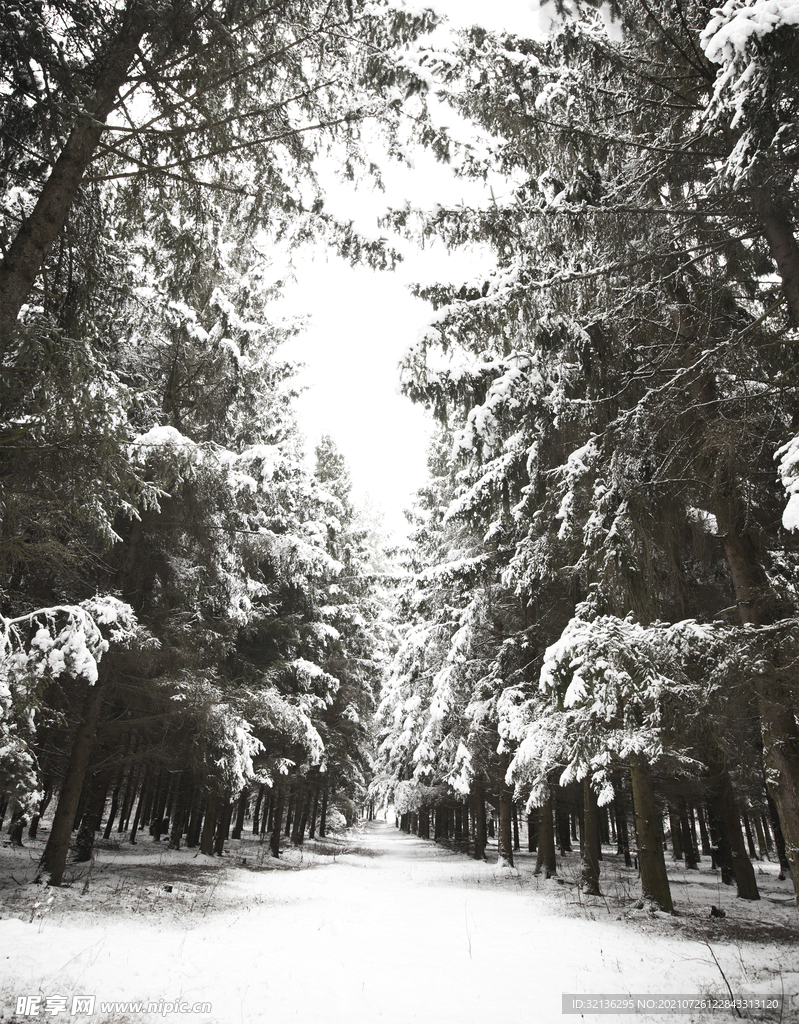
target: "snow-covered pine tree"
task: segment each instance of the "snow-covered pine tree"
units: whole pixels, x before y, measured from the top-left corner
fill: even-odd
[[[769,265],[767,238],[751,241],[751,224],[732,192],[719,192],[717,155],[730,140],[721,133],[695,134],[712,94],[715,71],[702,50],[700,34],[710,13],[696,7],[650,4],[642,21],[628,4],[616,5],[621,24],[609,30],[594,4],[561,4],[563,18],[553,38],[544,43],[471,31],[457,55],[438,62],[440,79],[453,104],[493,134],[493,166],[515,176],[508,197],[480,210],[439,208],[423,229],[452,241],[488,242],[497,254],[497,270],[484,281],[422,289],[439,309],[429,331],[408,357],[406,393],[451,416],[466,403],[462,446],[473,482],[466,504],[475,513],[486,507],[513,522],[515,552],[507,578],[531,608],[539,595],[548,614],[547,587],[559,582],[566,616],[543,643],[552,643],[581,599],[592,614],[633,612],[639,621],[719,613],[734,592],[743,613],[773,616],[793,609],[793,554],[778,529],[770,533],[767,557],[756,556],[749,522],[771,523],[777,490],[763,475],[764,435],[775,448],[790,402],[785,403],[786,363],[793,359],[785,325],[773,320],[773,296],[764,275]],[[789,696],[773,681],[759,687],[767,763],[774,762],[772,781],[795,778],[794,765],[775,751],[795,748]],[[721,580],[715,555],[697,560],[686,547],[694,523],[723,534],[729,576]],[[681,67],[681,88],[673,91],[673,67]]]

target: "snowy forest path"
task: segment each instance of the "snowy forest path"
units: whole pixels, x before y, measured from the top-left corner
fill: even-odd
[[[94,993],[101,1000],[163,1000],[212,1003],[212,1013],[95,1013],[90,1024],[168,1020],[207,1024],[252,1024],[276,1020],[342,1024],[407,1023],[476,1024],[497,1018],[505,1024],[563,1024],[562,994],[724,992],[715,955],[736,991],[750,990],[756,981],[778,992],[777,969],[786,992],[798,991],[799,973],[786,964],[785,946],[751,948],[717,939],[713,948],[682,933],[678,919],[625,916],[604,900],[582,906],[574,889],[473,859],[403,833],[384,822],[371,822],[350,836],[307,842],[273,862],[255,840],[234,848],[228,865],[203,860],[189,851],[156,853],[161,870],[184,871],[190,881],[134,888],[124,862],[97,864],[90,885],[59,891],[53,914],[0,919],[0,943],[6,963],[0,1002],[7,1005],[24,993],[46,996]],[[733,1020],[726,1013],[708,1015],[602,1016],[603,1023],[634,1020],[636,1024]]]

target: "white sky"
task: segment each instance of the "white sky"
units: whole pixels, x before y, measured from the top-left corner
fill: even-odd
[[[307,364],[299,382],[307,388],[297,407],[300,424],[311,450],[323,433],[330,434],[347,460],[352,474],[356,499],[368,495],[385,514],[385,527],[402,533],[405,523],[402,513],[426,478],[426,451],[432,424],[421,409],[399,394],[399,361],[433,311],[429,305],[412,297],[406,286],[414,280],[471,280],[476,268],[475,254],[448,254],[440,247],[422,251],[406,248],[406,260],[396,273],[376,273],[363,268],[354,269],[329,253],[321,252],[298,267],[296,282],[287,286],[278,310],[286,314],[305,314],[311,317],[309,328],[284,351],[286,355]],[[478,202],[487,195],[486,187],[456,179],[430,156],[420,152],[411,170],[395,164],[383,168],[387,193],[377,193],[334,182],[329,185],[327,207],[369,236],[386,233],[376,225],[377,215],[407,199],[426,208],[441,203]],[[492,0],[491,4],[474,0],[435,0],[430,4],[460,26],[480,22],[487,27],[537,35],[541,28],[540,14],[528,0]]]

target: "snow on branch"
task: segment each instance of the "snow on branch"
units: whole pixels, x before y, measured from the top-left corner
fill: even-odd
[[[138,633],[138,626],[132,608],[111,595],[94,597],[79,604],[48,607],[14,618],[0,617],[0,790],[10,793],[27,807],[36,799],[38,781],[31,743],[35,732],[34,715],[39,687],[63,675],[84,679],[92,686],[98,681],[98,664],[112,643],[126,644]]]
[[[775,459],[779,459],[779,475],[788,498],[788,503],[783,513],[782,520],[784,528],[791,531],[799,529],[799,434],[778,449],[775,455]]]

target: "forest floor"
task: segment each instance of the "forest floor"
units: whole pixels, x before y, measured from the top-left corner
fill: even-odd
[[[534,878],[532,855],[521,853],[516,869],[497,868],[495,850],[486,863],[404,834],[384,822],[373,822],[356,831],[289,850],[276,862],[255,838],[229,842],[223,859],[203,857],[194,850],[170,851],[143,835],[135,848],[125,843],[101,843],[93,865],[73,865],[62,889],[32,885],[41,839],[20,850],[0,847],[0,1023],[7,1024],[47,1020],[100,1024],[180,1019],[188,1024],[241,1024],[292,1020],[330,1024],[386,1022],[541,1024],[582,1018],[562,1011],[564,994],[664,997],[783,997],[781,1009],[695,1010],[677,1015],[641,1010],[633,1014],[583,1014],[596,1022],[799,1021],[799,920],[790,882],[779,882],[775,864],[757,862],[761,902],[740,902],[703,860],[699,873],[669,867],[677,915],[654,913],[638,905],[636,872],[624,869],[608,849],[602,868],[603,898],[585,898],[575,885],[579,867],[577,854],[559,860],[560,880]],[[95,997],[93,1012],[72,1012],[74,996]],[[149,1009],[118,1005],[125,1001],[150,1003]],[[711,904],[725,911],[725,917],[710,917]]]

